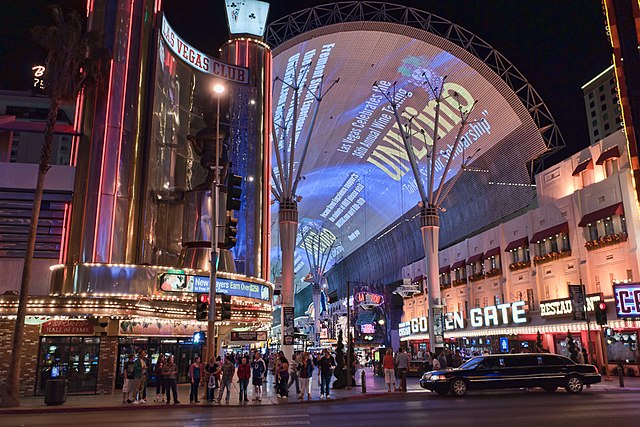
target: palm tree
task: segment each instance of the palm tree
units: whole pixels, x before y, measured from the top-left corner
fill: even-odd
[[[50,6],[53,25],[46,27],[37,27],[32,29],[34,39],[47,51],[45,78],[45,91],[51,100],[45,128],[34,198],[21,283],[18,308],[12,342],[12,350],[5,393],[1,406],[10,407],[19,406],[19,379],[21,364],[20,359],[32,266],[38,222],[46,174],[50,168],[49,164],[54,130],[59,109],[62,104],[74,102],[79,92],[87,83],[99,81],[99,70],[103,59],[108,58],[107,51],[102,45],[102,35],[92,31],[86,31],[83,18],[75,11],[64,14],[59,6]]]

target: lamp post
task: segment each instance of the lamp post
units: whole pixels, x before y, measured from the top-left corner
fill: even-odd
[[[215,320],[216,310],[215,301],[217,277],[217,270],[220,251],[218,247],[219,205],[220,173],[220,99],[225,88],[222,84],[217,83],[212,87],[217,99],[216,122],[215,163],[214,179],[212,184],[211,193],[212,200],[211,205],[212,216],[211,223],[211,256],[210,277],[209,300],[209,308],[207,330],[207,352],[208,358],[215,357],[217,348],[215,328]]]

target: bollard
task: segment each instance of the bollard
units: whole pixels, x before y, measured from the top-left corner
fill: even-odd
[[[363,369],[361,373],[361,381],[362,393],[366,393],[366,383],[365,370]]]
[[[618,371],[619,383],[619,387],[624,388],[624,367],[622,364],[618,364]]]

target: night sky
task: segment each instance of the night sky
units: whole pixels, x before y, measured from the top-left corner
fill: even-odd
[[[416,7],[443,17],[460,25],[483,39],[499,51],[515,65],[536,89],[549,107],[565,139],[567,147],[557,158],[564,158],[589,144],[581,86],[611,64],[611,49],[605,33],[604,15],[599,1],[551,0],[494,0],[490,2],[466,0],[409,1],[393,0],[392,3]],[[0,89],[28,90],[31,86],[31,66],[44,62],[45,53],[31,40],[29,29],[35,25],[45,25],[50,22],[46,8],[47,4],[58,4],[66,8],[75,8],[84,14],[86,1],[82,0],[3,0],[0,16]],[[163,0],[164,9],[171,24],[180,35],[201,50],[216,55],[219,47],[228,38],[223,0]],[[310,6],[331,3],[325,0],[271,0],[270,21]]]

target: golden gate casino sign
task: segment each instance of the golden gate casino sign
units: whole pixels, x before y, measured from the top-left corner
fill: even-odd
[[[236,83],[248,84],[249,80],[249,73],[247,68],[231,65],[214,58],[194,48],[187,43],[180,37],[176,33],[169,24],[165,16],[163,14],[161,24],[161,33],[163,39],[172,52],[182,59],[194,68],[204,73]]]

